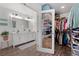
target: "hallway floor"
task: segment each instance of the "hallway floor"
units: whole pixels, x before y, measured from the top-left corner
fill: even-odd
[[[8,48],[0,50],[0,56],[71,56],[71,49],[69,47],[65,46],[61,47],[63,46],[57,46],[57,48],[55,50],[55,54],[52,54],[40,52],[36,50],[36,46],[34,46],[36,45],[32,46],[23,50],[20,50],[20,49],[16,47],[17,48]]]

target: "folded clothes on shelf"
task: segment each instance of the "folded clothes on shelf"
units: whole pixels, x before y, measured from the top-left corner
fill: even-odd
[[[79,51],[75,50],[72,52],[77,56],[79,56]]]
[[[75,28],[74,28],[71,30],[78,31],[79,31],[79,27]]]
[[[74,39],[74,42],[78,44],[79,44],[79,40],[78,39]]]
[[[79,46],[75,44],[73,44],[73,49],[79,50]]]
[[[77,38],[79,38],[79,35],[74,36]]]

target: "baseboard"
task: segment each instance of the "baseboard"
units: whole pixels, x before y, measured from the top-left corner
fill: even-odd
[[[18,47],[22,45],[30,43],[35,41],[36,40],[32,40],[27,42],[14,46],[17,47]]]
[[[35,41],[36,40],[32,40],[27,42],[17,45],[15,45],[15,47],[18,47],[22,45],[30,43]],[[12,48],[13,46],[8,46],[10,47],[2,48],[5,49]],[[1,50],[2,50],[3,49],[1,49]]]

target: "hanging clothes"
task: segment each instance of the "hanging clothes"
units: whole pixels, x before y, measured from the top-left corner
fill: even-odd
[[[65,17],[64,22],[64,31],[68,30],[67,29],[67,19]]]
[[[60,29],[60,23],[59,19],[56,19],[55,22],[55,42],[59,43],[59,39]]]
[[[60,30],[60,24],[61,22],[57,20],[55,20],[55,28],[59,30]]]
[[[79,27],[79,4],[76,4],[75,6],[71,8],[68,18],[68,26],[67,24],[68,28],[75,28]]]
[[[68,43],[67,32],[67,19],[64,17],[63,21],[64,20],[63,24],[64,22],[63,27],[63,42],[62,40],[63,45],[67,45]]]
[[[67,45],[68,43],[67,32],[63,32],[63,42],[62,40],[63,45]]]

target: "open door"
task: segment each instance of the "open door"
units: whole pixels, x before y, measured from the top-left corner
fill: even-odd
[[[46,53],[51,53],[51,54],[54,54],[54,35],[55,33],[54,33],[54,18],[55,18],[55,10],[54,9],[51,9],[51,10],[45,10],[41,12],[41,19],[40,19],[41,20],[39,25],[42,25],[40,26],[40,29],[37,30],[39,31],[38,36],[41,33],[40,37],[38,37],[38,41],[40,41],[37,43],[38,44],[38,48],[37,48],[39,51],[46,52]],[[40,31],[41,30],[41,32]],[[40,39],[39,39],[40,38]]]

